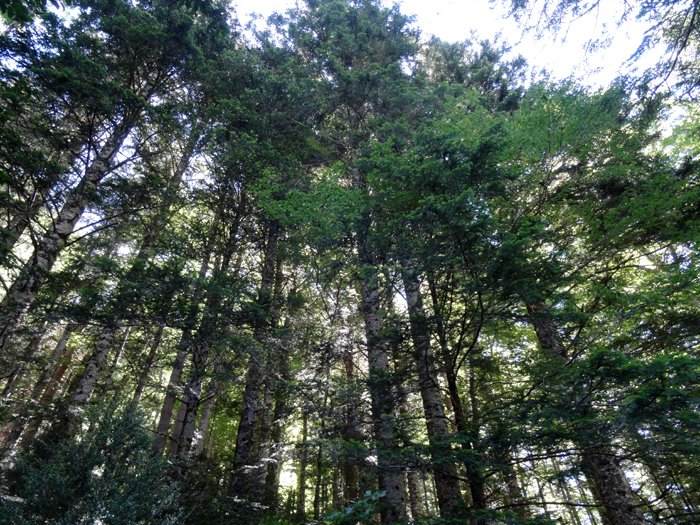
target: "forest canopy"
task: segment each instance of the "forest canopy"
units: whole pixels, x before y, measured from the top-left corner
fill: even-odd
[[[638,53],[659,45],[666,50],[656,65],[597,89],[529,72],[527,56],[513,55],[498,39],[451,42],[422,36],[410,15],[381,0],[302,0],[255,31],[241,26],[225,0],[0,0],[0,524],[382,525],[691,525],[700,521],[700,223],[698,69],[700,2],[626,1],[622,15],[651,22]],[[598,8],[600,1],[503,2],[520,19],[538,17],[539,31],[556,31],[567,18]]]

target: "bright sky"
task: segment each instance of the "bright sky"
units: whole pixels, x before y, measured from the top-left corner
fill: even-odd
[[[500,33],[502,40],[513,46],[513,54],[523,54],[533,69],[546,69],[556,78],[564,78],[573,75],[586,84],[593,86],[607,86],[623,69],[624,64],[642,40],[644,25],[633,20],[618,29],[613,26],[624,0],[605,0],[600,10],[576,21],[563,30],[556,40],[552,36],[537,40],[533,34],[523,34],[515,21],[504,19],[505,11],[501,6],[492,7],[488,0],[398,0],[403,13],[416,15],[416,24],[421,30],[426,41],[431,34],[448,41],[464,41],[474,31],[479,39],[492,39]],[[294,6],[297,0],[232,0],[242,22],[247,22],[249,13],[254,12],[266,17],[275,11],[283,11]],[[613,29],[614,38],[611,46],[601,51],[585,51],[586,44],[589,40],[600,38],[606,25]]]

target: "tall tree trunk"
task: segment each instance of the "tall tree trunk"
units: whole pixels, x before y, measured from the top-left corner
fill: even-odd
[[[2,235],[0,238],[0,256],[4,256],[11,253],[31,222],[36,216],[44,205],[45,200],[41,193],[37,191],[33,196],[25,209],[8,218],[6,225],[2,230]]]
[[[278,497],[279,481],[284,451],[283,446],[285,423],[289,410],[289,391],[287,383],[290,379],[289,356],[282,353],[273,356],[274,369],[278,371],[273,381],[274,395],[274,407],[270,437],[269,456],[265,481],[265,497],[263,503],[271,509],[275,509],[278,504]],[[289,329],[289,319],[285,323],[285,329]]]
[[[185,385],[175,418],[168,442],[166,447],[168,455],[175,457],[177,456],[180,441],[185,423],[187,409],[190,401],[188,391]]]
[[[182,428],[179,436],[174,436],[173,445],[173,455],[177,455],[178,458],[185,460],[189,458],[192,442],[194,438],[194,432],[197,414],[201,399],[202,385],[206,371],[210,348],[208,342],[200,342],[200,344],[196,344],[193,350],[193,354],[192,365],[190,375],[185,387],[185,396],[182,402],[184,409],[184,415],[182,423]]]
[[[174,194],[167,197],[161,212],[154,217],[146,231],[139,250],[134,259],[125,277],[120,281],[109,311],[104,321],[105,325],[97,339],[95,346],[78,386],[71,399],[67,413],[71,416],[63,419],[69,423],[64,429],[70,433],[70,420],[80,414],[80,408],[88,402],[96,386],[98,378],[111,350],[116,331],[120,326],[124,303],[130,302],[131,289],[136,285],[141,266],[150,258],[156,240],[173,204]],[[191,139],[182,155],[169,181],[169,191],[175,192],[181,183],[184,173],[188,166],[195,147],[196,137]]]
[[[644,525],[646,522],[641,511],[637,497],[633,492],[610,444],[605,442],[605,436],[596,436],[596,443],[589,443],[585,437],[576,438],[574,443],[581,453],[581,466],[591,483],[596,499],[600,505],[604,525]],[[542,301],[525,304],[541,349],[548,357],[563,366],[567,363],[568,357],[566,348],[547,307]]]
[[[113,387],[114,375],[123,357],[128,342],[132,331],[132,326],[127,326],[123,331],[121,338],[121,343],[112,358],[111,364],[101,379],[101,384],[98,390],[97,398],[98,402],[105,401]]]
[[[153,445],[154,451],[158,454],[162,454],[165,448],[174,408],[177,401],[177,397],[188,351],[192,343],[193,333],[200,308],[200,302],[204,293],[204,286],[206,275],[209,269],[215,241],[221,218],[221,213],[218,209],[209,228],[207,245],[204,250],[204,255],[198,273],[196,284],[192,296],[191,306],[185,323],[171,371],[156,430],[156,437]]]
[[[581,461],[582,469],[588,476],[592,483],[593,492],[602,507],[602,518],[604,525],[638,525],[647,524],[640,510],[638,500],[631,488],[627,479],[613,451],[601,449],[597,447],[592,451],[582,453]]]
[[[455,420],[458,432],[467,438],[461,445],[466,454],[466,458],[464,464],[472,505],[477,510],[483,510],[487,508],[485,484],[472,443],[473,439],[473,432],[467,418],[467,415],[462,402],[457,383],[457,376],[451,371],[447,371],[446,376],[455,417]]]
[[[354,393],[355,374],[354,370],[355,366],[352,351],[348,349],[343,353],[343,363],[346,381],[350,387],[348,390],[349,394],[346,403],[345,420],[343,430],[343,438],[346,443],[357,442],[361,441],[362,435],[359,427],[357,403],[357,397]],[[356,501],[359,497],[359,476],[358,463],[357,459],[346,454],[343,462],[344,490],[345,505],[347,506]]]
[[[30,395],[31,399],[38,399],[47,386],[48,381],[53,379],[53,375],[57,366],[61,361],[66,359],[65,352],[70,338],[73,333],[81,333],[85,325],[78,325],[70,323],[64,328],[46,366],[35,383]],[[61,377],[67,367],[67,362],[61,374]]]
[[[175,405],[177,401],[180,382],[185,365],[189,343],[192,337],[191,328],[186,328],[181,336],[174,362],[173,362],[164,400],[162,405],[156,430],[156,436],[153,446],[154,451],[158,454],[162,454],[168,442],[168,433],[170,426]],[[179,428],[176,433],[179,434]]]
[[[97,385],[98,376],[103,367],[114,340],[117,331],[116,327],[111,327],[110,329],[102,331],[94,344],[95,349],[87,361],[82,375],[77,383],[71,399],[71,405],[78,406],[84,406],[88,401],[95,389]]]
[[[56,350],[60,350],[61,354],[50,377],[43,386],[38,381],[33,393],[38,401],[39,406],[45,409],[52,403],[58,391],[66,372],[70,365],[76,346],[69,347],[68,343],[70,336],[74,333],[81,333],[86,325],[68,325],[64,331],[58,344]],[[29,421],[20,438],[18,445],[22,450],[28,450],[40,428],[42,423],[46,419],[42,413]]]
[[[56,353],[60,352],[60,356],[57,360],[50,376],[44,385],[38,381],[33,392],[34,398],[38,398],[40,404],[46,405],[52,402],[61,384],[65,374],[69,367],[76,347],[69,347],[68,343],[71,335],[82,333],[85,327],[83,324],[75,325],[70,324],[66,327],[56,347]]]
[[[10,449],[16,442],[25,427],[31,420],[32,413],[37,408],[34,404],[43,389],[49,369],[53,369],[53,364],[63,352],[67,338],[67,330],[64,330],[50,357],[49,361],[42,371],[29,396],[30,402],[25,404],[18,414],[14,414],[11,421],[0,430],[0,447]],[[12,369],[2,393],[1,397],[8,398],[13,394],[15,387],[19,381],[26,364],[37,352],[42,340],[46,333],[48,322],[45,321],[28,343],[23,356]],[[39,414],[34,414],[34,417],[39,417]]]
[[[405,495],[405,486],[403,470],[398,454],[395,404],[388,354],[383,336],[383,325],[380,304],[382,294],[379,287],[377,270],[373,267],[365,267],[360,283],[361,301],[361,311],[364,321],[368,355],[369,379],[374,434],[377,446],[378,477],[379,489],[385,493],[381,513],[382,524],[388,525],[407,521]]]
[[[12,368],[10,373],[6,380],[6,383],[0,396],[6,398],[11,396],[15,388],[19,383],[26,369],[26,365],[32,361],[34,357],[38,354],[43,340],[48,330],[48,321],[44,320],[40,326],[33,330],[29,339],[21,356],[19,356]]]
[[[515,467],[512,462],[512,458],[509,452],[505,452],[501,458],[502,465],[502,473],[506,494],[506,501],[512,508],[516,515],[521,519],[526,520],[532,517],[524,494],[519,483]]]
[[[302,408],[302,424],[301,443],[297,445],[298,457],[297,495],[297,500],[296,519],[301,523],[305,523],[306,519],[305,506],[306,508],[306,473],[308,453],[307,449],[308,431],[308,412],[306,408]]]
[[[174,435],[173,450],[180,459],[184,460],[189,459],[194,435],[197,415],[201,399],[202,387],[208,365],[211,346],[220,330],[219,324],[221,303],[224,298],[217,279],[224,276],[228,270],[234,255],[239,245],[239,234],[243,211],[242,204],[237,210],[230,224],[230,230],[228,238],[214,272],[213,284],[208,286],[203,313],[192,347],[192,362],[189,376],[185,388],[185,396],[183,400],[184,414],[182,429],[179,435]]]
[[[421,488],[421,482],[418,471],[409,468],[406,473],[407,481],[407,486],[412,520],[416,521],[426,514]]]
[[[315,464],[316,476],[314,489],[313,508],[314,521],[319,521],[321,510],[321,498],[323,478],[322,462],[323,456],[323,442],[320,438],[317,445],[316,459]]]
[[[460,446],[466,454],[464,464],[471,503],[475,510],[485,510],[487,506],[485,484],[474,448],[473,443],[475,439],[473,429],[469,422],[462,398],[459,390],[457,372],[452,364],[446,333],[441,316],[441,307],[438,300],[435,282],[429,277],[429,284],[435,319],[440,349],[445,366],[444,372],[447,383],[450,401],[455,418],[455,425],[459,433],[466,438]]]
[[[462,497],[459,487],[459,479],[456,467],[452,460],[452,451],[449,439],[448,423],[441,400],[442,396],[431,347],[428,321],[424,310],[418,277],[408,262],[404,262],[403,279],[409,316],[411,336],[414,349],[414,359],[418,373],[419,386],[426,423],[439,509],[442,516],[447,517],[454,514],[456,509],[462,504]]]
[[[211,418],[216,401],[219,392],[219,388],[217,375],[222,372],[220,365],[216,365],[215,374],[211,379],[207,387],[207,391],[200,418],[197,430],[197,438],[193,447],[193,455],[197,457],[202,455],[207,441],[207,435]]]
[[[149,350],[143,361],[133,396],[130,402],[130,408],[135,409],[139,404],[149,380],[151,370],[155,361],[161,343],[165,328],[165,323],[160,323],[156,329],[156,330],[149,345]]]
[[[314,520],[318,521],[320,516],[323,476],[323,441],[325,437],[325,429],[328,406],[328,388],[330,371],[330,367],[326,364],[325,379],[324,384],[325,384],[323,401],[319,415],[320,423],[318,433],[318,441],[315,465],[316,475],[313,504],[314,514]]]
[[[109,329],[103,329],[94,344],[94,349],[86,364],[82,374],[68,401],[66,408],[58,418],[54,426],[56,436],[65,436],[73,434],[79,421],[83,409],[97,387],[98,379],[106,361],[117,331],[116,327],[109,327]]]
[[[0,304],[0,354],[6,354],[14,332],[33,302],[36,293],[44,283],[57,258],[93,196],[100,182],[109,172],[113,161],[132,126],[135,116],[127,117],[113,130],[88,167],[84,176],[78,185],[70,194],[47,233],[38,243],[32,255],[20,272]]]
[[[231,482],[229,486],[229,493],[234,496],[248,492],[253,497],[258,497],[257,490],[252,489],[263,482],[262,472],[258,472],[257,464],[259,444],[256,439],[262,401],[261,396],[265,378],[265,365],[269,333],[277,321],[277,314],[273,312],[274,300],[273,295],[279,261],[278,251],[279,245],[279,225],[274,222],[269,225],[263,257],[263,264],[257,302],[259,306],[259,312],[253,323],[253,335],[256,345],[250,356],[243,398],[243,407],[237,433]]]
[[[574,499],[571,494],[565,478],[563,477],[556,458],[549,458],[555,474],[556,483],[564,500],[568,503],[574,503]],[[568,505],[567,510],[573,524],[574,525],[583,525],[578,514],[578,509]]]

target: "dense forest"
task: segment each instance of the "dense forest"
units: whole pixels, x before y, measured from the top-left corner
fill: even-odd
[[[1,0],[0,55],[0,524],[22,525],[252,524],[685,525],[700,523],[700,111],[700,1],[629,0],[621,17],[647,19],[650,27],[638,53],[659,45],[665,50],[656,66],[597,90],[531,73],[525,56],[516,58],[495,40],[453,43],[422,37],[409,15],[378,0],[305,0],[254,32],[242,28],[231,5],[213,0]],[[556,31],[567,18],[596,8],[600,0],[549,0],[539,7],[525,0],[511,1],[512,16],[532,21],[535,7],[540,31]]]

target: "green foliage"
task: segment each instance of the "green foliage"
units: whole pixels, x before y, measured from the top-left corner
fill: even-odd
[[[27,24],[31,22],[35,16],[46,11],[47,7],[50,6],[57,8],[63,4],[70,5],[70,0],[65,1],[55,0],[0,0],[0,12],[6,21],[22,24]]]
[[[54,525],[67,525],[98,522],[108,525],[163,525],[180,523],[181,516],[178,506],[179,490],[175,483],[168,481],[165,463],[152,455],[150,433],[143,428],[143,419],[135,413],[108,407],[92,408],[86,420],[88,428],[66,441],[56,443],[49,451],[39,442],[36,452],[18,458],[11,476],[10,493],[3,495],[4,501],[0,509],[0,523],[17,525],[43,523]]]
[[[339,511],[332,513],[323,518],[323,523],[329,525],[354,525],[357,523],[368,523],[379,510],[385,493],[381,491],[367,491],[363,496],[351,505]]]
[[[664,144],[659,142],[660,97],[641,101],[626,82],[594,93],[571,82],[522,84],[524,62],[504,60],[507,49],[495,42],[449,44],[432,39],[421,52],[410,18],[376,0],[307,0],[274,21],[253,46],[239,37],[221,2],[80,0],[72,17],[54,16],[43,2],[0,2],[9,22],[0,63],[0,204],[9,217],[30,218],[25,231],[0,224],[2,241],[37,241],[111,130],[122,122],[129,127],[115,167],[89,196],[83,231],[73,236],[28,312],[33,322],[49,327],[38,347],[24,350],[17,397],[26,397],[46,362],[63,325],[82,333],[68,341],[76,363],[58,356],[77,380],[102,325],[129,328],[132,337],[103,355],[93,400],[112,389],[124,403],[138,383],[141,406],[157,411],[174,354],[195,359],[176,387],[177,399],[199,400],[196,425],[204,425],[203,407],[211,408],[201,456],[166,466],[150,454],[150,438],[138,417],[109,407],[94,410],[78,434],[50,451],[46,443],[18,460],[0,516],[5,523],[188,523],[285,525],[312,503],[317,517],[347,504],[323,518],[330,525],[371,524],[388,500],[372,476],[388,466],[422,476],[429,507],[416,523],[494,522],[512,524],[582,521],[575,512],[595,512],[579,462],[581,452],[601,450],[624,460],[622,467],[645,481],[639,492],[651,511],[682,515],[688,498],[699,495],[698,340],[700,329],[698,250],[697,111]],[[412,330],[422,333],[435,359],[434,384],[449,396],[448,427],[433,439],[425,424]],[[477,502],[439,518],[429,481],[432,466],[454,464]],[[412,327],[401,298],[401,277],[410,269],[418,279],[424,319]],[[252,466],[233,472],[236,432],[247,424]],[[27,258],[23,248],[1,247],[0,264],[9,288],[13,270]],[[23,25],[13,6],[25,6],[41,23]],[[381,370],[368,370],[369,346],[377,356]],[[275,484],[278,464],[285,464],[283,491]],[[305,486],[292,488],[291,461]],[[18,351],[1,357],[8,370]],[[2,373],[3,387],[11,390],[12,378]],[[570,507],[540,502],[561,499]]]

